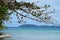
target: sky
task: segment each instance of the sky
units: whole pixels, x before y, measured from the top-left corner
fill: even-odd
[[[46,4],[51,5],[51,9],[55,9],[56,11],[56,13],[53,13],[52,16],[54,18],[58,21],[57,22],[55,25],[60,26],[60,0],[17,0],[18,2],[21,1],[29,2],[33,2],[37,5],[42,6]],[[13,14],[10,16],[14,18],[10,21],[14,21],[12,23],[6,22],[5,23],[6,26],[9,27],[17,27],[21,25],[23,25],[18,23],[15,15]],[[35,21],[30,19],[26,19],[27,22],[22,24],[31,24],[40,26],[41,25],[54,25],[52,24],[48,24],[43,22],[39,23],[41,22],[37,22]],[[39,1],[39,3],[36,2]]]

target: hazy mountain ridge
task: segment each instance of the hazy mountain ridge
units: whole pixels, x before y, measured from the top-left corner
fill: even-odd
[[[43,25],[39,26],[30,24],[26,24],[18,26],[21,28],[60,28],[60,26],[55,26]]]

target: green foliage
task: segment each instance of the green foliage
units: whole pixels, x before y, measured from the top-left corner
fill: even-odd
[[[2,25],[0,25],[0,30],[3,30],[5,27]]]
[[[8,20],[9,16],[8,18],[8,11],[7,13],[8,7],[3,5],[4,4],[0,4],[0,30],[4,29],[4,26],[2,25],[3,21]]]
[[[2,6],[4,5],[0,4],[0,19],[5,20],[7,19],[8,14],[7,9],[8,11],[8,7],[6,6]]]

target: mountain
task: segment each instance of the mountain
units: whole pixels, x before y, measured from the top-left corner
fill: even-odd
[[[43,25],[39,26],[30,24],[25,24],[18,27],[23,28],[60,28],[60,26],[55,26]]]
[[[29,24],[23,24],[25,25],[21,25],[20,28],[33,28],[38,27],[40,26]]]

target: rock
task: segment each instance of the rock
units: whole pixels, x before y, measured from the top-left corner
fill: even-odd
[[[0,35],[0,38],[8,38],[12,35],[4,34],[6,35]]]

